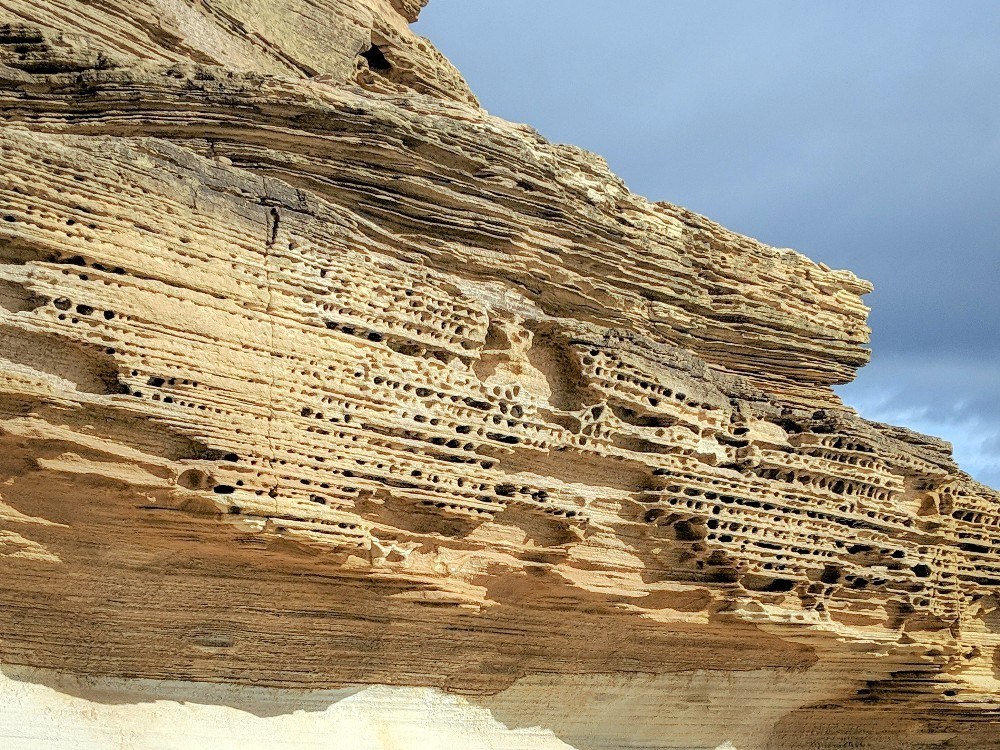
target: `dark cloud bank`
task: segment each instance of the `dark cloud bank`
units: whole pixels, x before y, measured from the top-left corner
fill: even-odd
[[[868,418],[905,425],[952,440],[962,466],[984,482],[1000,487],[1000,148],[1000,2],[969,0],[946,5],[922,0],[845,1],[823,4],[786,0],[432,0],[417,28],[460,66],[487,109],[508,119],[529,122],[551,140],[577,144],[602,154],[637,193],[681,204],[772,245],[793,248],[834,267],[849,268],[877,285],[871,297],[874,359],[855,382],[839,391]]]

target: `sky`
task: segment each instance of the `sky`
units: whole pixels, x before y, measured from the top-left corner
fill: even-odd
[[[1000,2],[993,0],[877,0],[808,3],[801,0],[432,0],[415,26],[458,66],[487,110],[508,120],[529,123],[553,142],[576,144],[602,155],[636,194],[679,204],[770,245],[793,248],[834,268],[848,268],[877,285],[870,297],[873,359],[852,384],[838,388],[841,397],[868,418],[902,425],[952,441],[961,466],[981,481],[1000,489]]]

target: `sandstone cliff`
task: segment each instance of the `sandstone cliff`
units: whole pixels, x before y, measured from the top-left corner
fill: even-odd
[[[471,747],[534,747],[519,728],[542,727],[548,746],[800,748],[1000,748],[1000,528],[999,496],[957,469],[944,442],[860,418],[831,391],[867,361],[866,282],[725,230],[699,215],[632,195],[599,158],[483,112],[458,72],[408,25],[424,4],[418,0],[0,0],[0,591],[0,662],[8,687],[49,683],[100,706],[199,695],[228,690],[292,711],[318,696],[382,685],[388,702],[427,689],[458,711],[452,742]],[[475,710],[515,732],[487,742]],[[406,706],[408,732],[428,717]]]

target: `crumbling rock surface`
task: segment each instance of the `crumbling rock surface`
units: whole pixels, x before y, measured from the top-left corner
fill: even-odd
[[[418,0],[0,0],[0,592],[0,663],[14,682],[145,680],[278,691],[332,691],[361,686],[446,691],[487,710],[508,728],[541,726],[572,747],[909,748],[1000,748],[1000,576],[998,495],[958,470],[944,442],[862,419],[831,391],[867,361],[866,281],[735,234],[687,210],[633,196],[599,158],[486,114],[450,63],[408,28],[423,4]]]

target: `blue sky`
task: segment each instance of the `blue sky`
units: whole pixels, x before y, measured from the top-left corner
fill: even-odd
[[[772,245],[793,248],[834,267],[849,268],[877,285],[871,295],[874,360],[840,395],[869,418],[901,424],[951,440],[962,467],[984,482],[1000,488],[1000,4],[994,0],[958,0],[947,5],[923,0],[846,0],[817,4],[796,0],[431,0],[416,27],[458,65],[487,109],[507,119],[530,123],[552,141],[577,144],[601,154],[636,193],[682,205]]]

